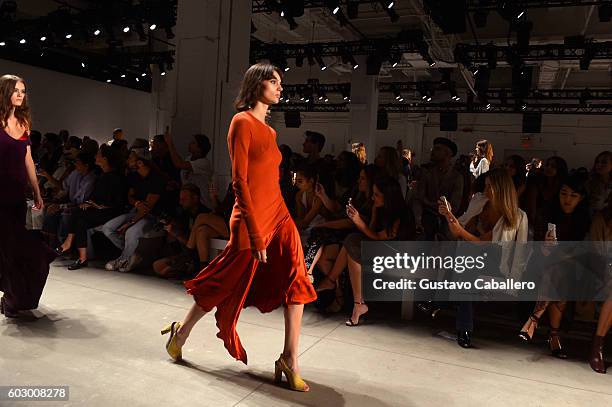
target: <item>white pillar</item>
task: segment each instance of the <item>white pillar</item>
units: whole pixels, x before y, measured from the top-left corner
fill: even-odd
[[[164,77],[154,74],[154,94],[153,100],[157,114],[155,120],[156,133],[162,133],[167,124],[171,124],[173,134],[179,153],[186,155],[189,142],[193,134],[202,133],[209,137],[212,145],[212,150],[208,157],[212,161],[219,183],[220,192],[224,191],[231,178],[231,168],[227,146],[227,132],[231,118],[234,114],[233,101],[237,95],[242,77],[248,67],[249,57],[251,10],[251,0],[179,0],[175,31],[176,57],[174,69]]]
[[[366,148],[367,158],[369,163],[373,163],[377,152],[376,137],[376,131],[378,107],[378,77],[366,75],[366,56],[356,58],[359,65],[358,69],[352,72],[351,79],[351,94],[349,131],[351,142],[363,142]]]

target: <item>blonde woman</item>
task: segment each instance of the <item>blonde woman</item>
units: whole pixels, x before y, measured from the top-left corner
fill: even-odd
[[[452,213],[450,208],[440,199],[438,212],[445,217],[448,223],[450,233],[459,240],[474,241],[508,242],[515,241],[519,243],[527,242],[528,217],[518,206],[517,194],[512,179],[504,169],[496,169],[489,172],[486,177],[484,194],[487,201],[475,222],[471,222],[471,219],[466,219],[464,223],[476,223],[476,227],[472,231],[468,231]],[[473,311],[471,302],[461,302],[458,309],[456,325],[458,333],[457,340],[460,347],[467,348],[471,347],[471,337],[473,329]],[[516,276],[521,274],[525,264],[525,259],[523,255],[511,255],[503,248],[500,269],[501,274]]]

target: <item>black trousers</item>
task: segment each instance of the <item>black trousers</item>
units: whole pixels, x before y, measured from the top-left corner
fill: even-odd
[[[78,248],[87,248],[87,230],[102,225],[122,213],[114,208],[104,209],[86,208],[88,209],[75,209],[70,216],[68,223],[68,233],[72,233],[75,235],[74,240],[74,246]]]

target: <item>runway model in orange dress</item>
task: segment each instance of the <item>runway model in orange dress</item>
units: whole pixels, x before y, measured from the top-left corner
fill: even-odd
[[[182,322],[173,322],[161,332],[171,334],[165,348],[174,360],[181,360],[181,349],[195,324],[212,308],[217,307],[215,316],[219,330],[218,335],[231,355],[247,364],[247,355],[235,330],[241,308],[254,305],[262,312],[269,312],[283,305],[285,321],[285,341],[283,353],[275,363],[275,380],[279,383],[284,373],[292,390],[308,391],[309,387],[299,376],[297,356],[303,305],[316,300],[316,293],[307,276],[299,234],[282,197],[279,182],[279,169],[281,154],[276,143],[276,132],[264,122],[269,105],[278,103],[282,89],[280,70],[272,65],[261,63],[251,66],[246,73],[236,103],[238,113],[233,117],[228,134],[228,146],[232,164],[232,177],[236,200],[230,220],[230,240],[225,250],[193,279],[184,283],[188,292],[193,295],[195,303]]]

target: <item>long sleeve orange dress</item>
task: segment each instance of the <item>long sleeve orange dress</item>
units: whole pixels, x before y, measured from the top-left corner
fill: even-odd
[[[316,300],[316,293],[308,278],[299,233],[282,197],[279,181],[282,156],[276,144],[276,132],[270,127],[257,119],[250,112],[240,112],[233,117],[228,134],[228,146],[232,164],[232,182],[236,198],[230,221],[230,240],[225,249],[193,279],[184,283],[187,291],[205,312],[217,307],[215,315],[219,331],[217,337],[223,340],[226,348],[232,356],[246,364],[248,356],[235,329],[241,309],[250,306],[255,306],[262,312],[269,312],[282,305],[305,304]],[[260,263],[252,256],[251,247],[267,251],[267,263]]]

